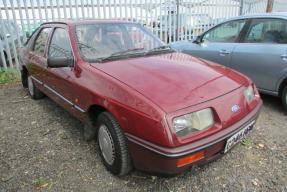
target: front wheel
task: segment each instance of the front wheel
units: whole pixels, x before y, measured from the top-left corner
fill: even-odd
[[[283,105],[286,111],[287,109],[287,84],[283,90],[281,98],[282,100]]]
[[[111,172],[116,175],[124,175],[128,173],[132,168],[131,160],[129,155],[129,151],[128,151],[126,139],[119,125],[115,119],[111,114],[107,112],[102,112],[99,116],[97,120],[97,140],[99,148],[101,158],[106,168]]]

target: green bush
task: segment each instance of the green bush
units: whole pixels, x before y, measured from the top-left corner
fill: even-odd
[[[0,69],[0,84],[6,84],[19,81],[20,79],[20,72],[16,69]]]

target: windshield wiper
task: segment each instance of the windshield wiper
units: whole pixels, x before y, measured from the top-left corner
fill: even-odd
[[[120,55],[133,53],[139,51],[144,50],[144,48],[132,48],[134,49],[129,49],[117,52],[114,53],[109,56],[119,56]]]
[[[145,53],[143,52],[138,52],[145,49],[143,48],[135,48],[133,49],[129,49],[113,53],[110,55],[106,57],[98,58],[97,59],[98,62],[100,62],[114,58],[125,56],[134,55],[132,54],[139,53]]]
[[[156,51],[169,50],[172,48],[168,45],[162,45],[158,47],[156,47],[147,51],[147,53],[150,53]]]
[[[81,49],[82,48],[89,48],[87,49],[91,50],[97,51],[97,49],[86,44],[81,42],[78,42],[78,43]]]
[[[172,50],[170,46],[168,45],[161,45],[163,46],[156,47],[147,51],[146,54],[147,54],[154,52],[161,51]]]

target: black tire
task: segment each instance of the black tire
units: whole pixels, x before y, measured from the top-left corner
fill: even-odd
[[[3,68],[4,66],[3,62],[0,56],[0,68]]]
[[[4,53],[5,63],[6,61],[6,66],[9,67],[9,63],[7,55],[5,51],[2,53]],[[0,55],[0,66],[1,68],[4,67],[4,63]]]
[[[126,137],[124,135],[119,125],[113,116],[108,112],[104,112],[99,115],[99,116],[96,123],[97,133],[98,151],[99,150],[101,158],[107,170],[114,174],[119,176],[128,174],[132,168],[132,165],[127,145]],[[113,152],[112,150],[113,157],[113,161],[109,163],[106,159],[104,154],[100,143],[103,143],[99,140],[102,138],[102,139],[105,137],[101,137],[102,133],[99,133],[103,131],[101,130],[105,130],[112,142],[113,146]]]
[[[21,71],[21,80],[23,88],[28,88],[28,75],[27,70],[23,68]]]
[[[282,100],[283,105],[286,111],[287,109],[287,84],[283,90],[281,98]]]
[[[28,75],[27,80],[28,89],[28,93],[29,93],[32,99],[37,100],[43,98],[45,95],[35,86],[35,82],[34,81],[31,77],[32,76]]]

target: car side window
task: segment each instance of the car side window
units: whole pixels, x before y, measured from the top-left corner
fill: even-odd
[[[251,43],[269,43],[286,44],[287,42],[287,21],[286,21],[279,19],[254,19],[251,24],[250,28],[247,34],[244,42]]]
[[[49,50],[49,54],[48,52],[49,57],[66,57],[71,58],[72,56],[72,50],[69,37],[67,32],[65,29],[61,28],[56,28],[53,34],[50,45]]]
[[[246,22],[246,20],[235,20],[237,21],[232,21],[222,24],[215,28],[205,33],[202,40],[205,42],[217,42],[230,43],[235,42],[244,26]]]
[[[44,56],[46,44],[47,44],[50,32],[51,32],[51,28],[42,28],[35,41],[34,42],[33,51],[39,55],[42,56]]]

